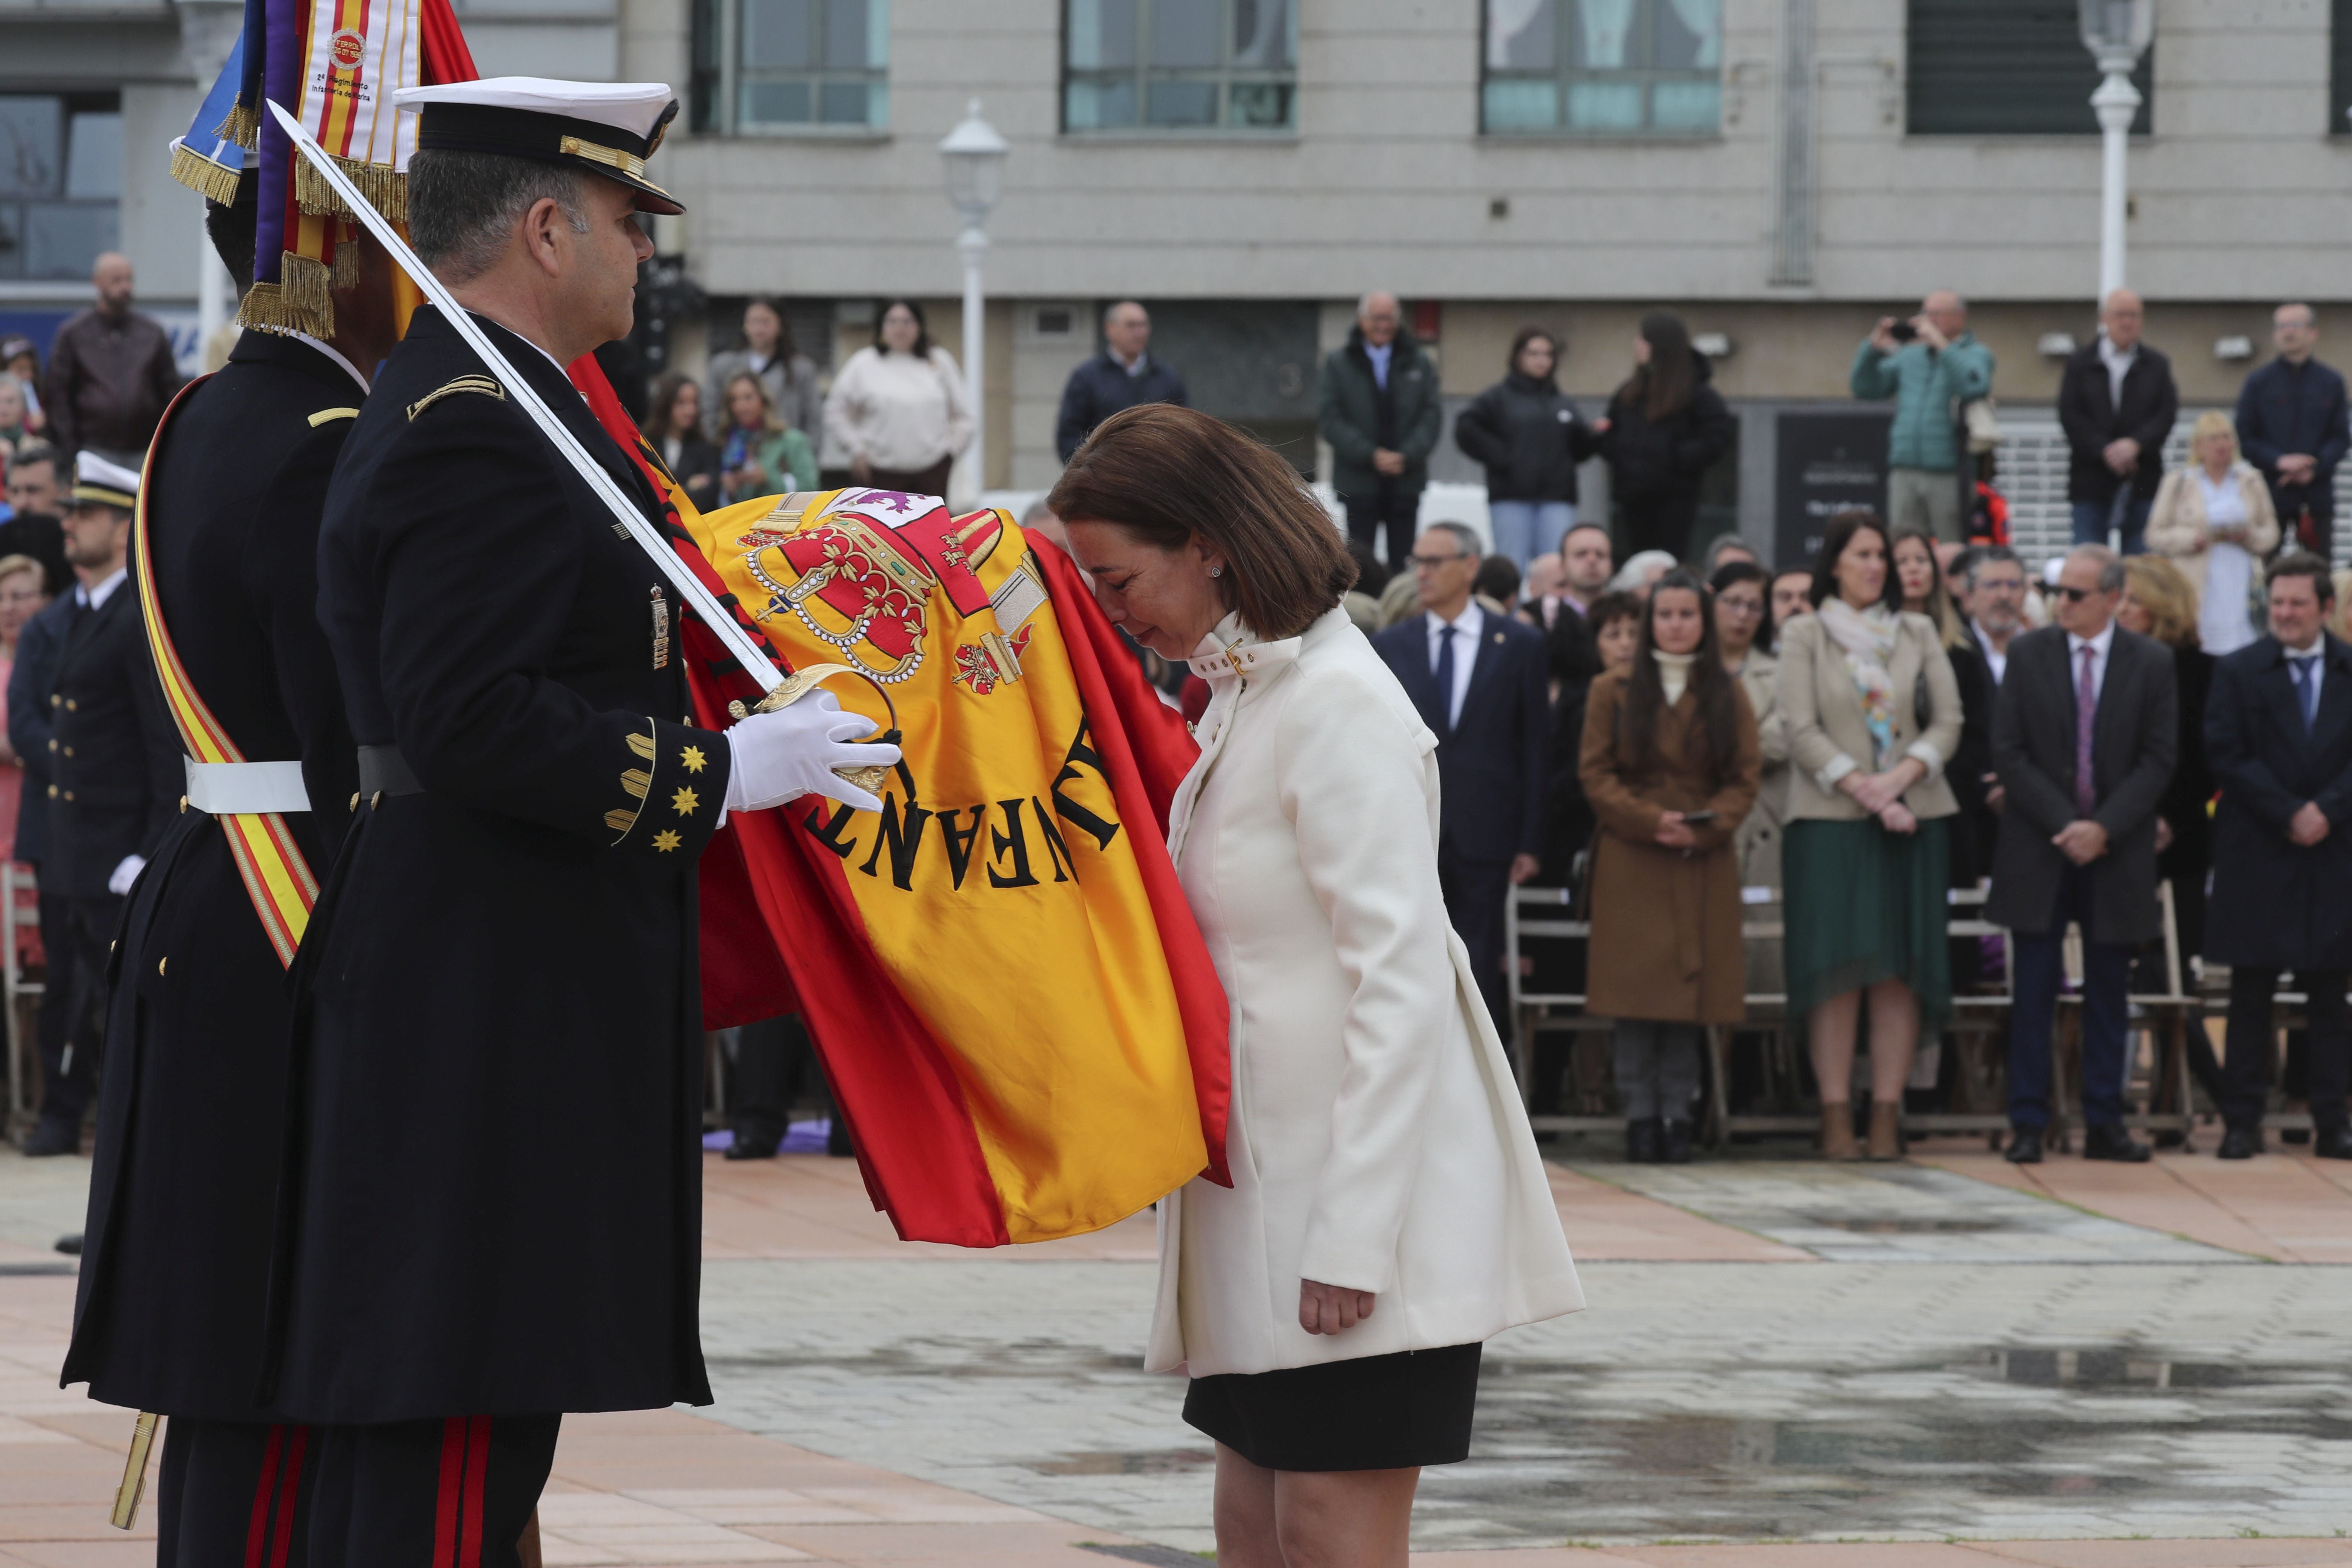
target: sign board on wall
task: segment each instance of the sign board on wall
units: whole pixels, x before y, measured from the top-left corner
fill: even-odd
[[[1886,407],[1811,412],[1790,409],[1777,417],[1774,559],[1785,563],[1811,561],[1818,549],[1829,518],[1849,508],[1867,508],[1885,517],[1887,504],[1886,451],[1893,410]]]

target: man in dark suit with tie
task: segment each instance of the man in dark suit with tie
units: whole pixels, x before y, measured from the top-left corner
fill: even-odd
[[[1381,633],[1373,643],[1438,738],[1442,805],[1439,868],[1447,911],[1465,944],[1498,1031],[1511,1038],[1503,967],[1505,909],[1508,888],[1536,875],[1543,843],[1545,768],[1549,744],[1548,650],[1544,635],[1520,621],[1486,612],[1472,597],[1471,587],[1482,553],[1476,534],[1463,524],[1440,521],[1422,535],[1411,553],[1423,614]]]
[[[2068,554],[2058,583],[2054,626],[2022,635],[2011,644],[1995,710],[1991,754],[2005,796],[2006,828],[1998,838],[1986,916],[2012,932],[2014,997],[2010,1048],[2011,1162],[2039,1163],[2049,1116],[2050,1047],[2068,924],[2079,923],[2084,938],[2084,1031],[2081,1092],[2087,1158],[2140,1163],[2151,1152],[2123,1128],[2130,957],[2133,945],[2161,934],[2155,863],[2157,808],[2179,755],[2178,713],[2171,654],[2163,645],[2123,629],[2113,619],[2125,585],[2122,558],[2104,546],[2084,545]]]
[[[2352,966],[2352,648],[2324,630],[2334,598],[2327,563],[2314,554],[2292,550],[2273,563],[2268,575],[2269,636],[2218,661],[2205,721],[2208,760],[2221,792],[2212,835],[2213,879],[2206,929],[2205,957],[2232,969],[2224,1070],[2224,1160],[2259,1153],[2274,1042],[2271,1006],[2282,970],[2290,970],[2307,998],[2311,1104],[2316,1154],[2352,1160],[2347,1099],[2352,1084],[2352,1016],[2347,1016],[2347,976]]]

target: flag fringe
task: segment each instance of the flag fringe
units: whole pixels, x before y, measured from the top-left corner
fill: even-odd
[[[215,135],[228,140],[247,150],[257,148],[260,118],[257,107],[240,101],[234,103],[215,132]]]
[[[281,282],[256,282],[241,302],[236,319],[240,326],[289,333],[298,332],[322,339],[331,338],[334,329],[332,295],[333,275],[328,265],[317,259],[289,252],[281,256]]]
[[[332,287],[337,290],[348,290],[356,287],[359,279],[359,251],[356,236],[352,233],[340,233],[335,237],[332,275]]]
[[[173,147],[170,173],[174,180],[204,195],[208,201],[220,205],[233,205],[236,201],[241,171],[224,167],[182,143]]]
[[[337,157],[335,163],[372,205],[394,223],[405,221],[406,175],[388,165]],[[352,212],[308,159],[299,159],[294,169],[296,200],[303,212],[316,216],[330,216],[356,220],[357,215]]]

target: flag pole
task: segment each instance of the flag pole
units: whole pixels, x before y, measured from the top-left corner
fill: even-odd
[[[264,99],[267,106],[299,152],[420,289],[608,509],[748,674],[772,696],[785,681],[769,653],[717,599],[615,481],[588,452],[398,233],[292,115],[276,100]]]

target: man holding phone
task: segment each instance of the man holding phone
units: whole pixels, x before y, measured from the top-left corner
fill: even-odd
[[[1960,468],[1966,454],[1959,435],[1959,407],[1990,394],[1994,368],[1994,356],[1968,331],[1966,301],[1953,289],[1937,289],[1926,297],[1917,314],[1904,322],[1884,316],[1857,350],[1850,377],[1851,391],[1858,399],[1895,399],[1895,416],[1889,434],[1887,521],[1895,531],[1915,522],[1929,529],[1938,540],[1965,542]]]

